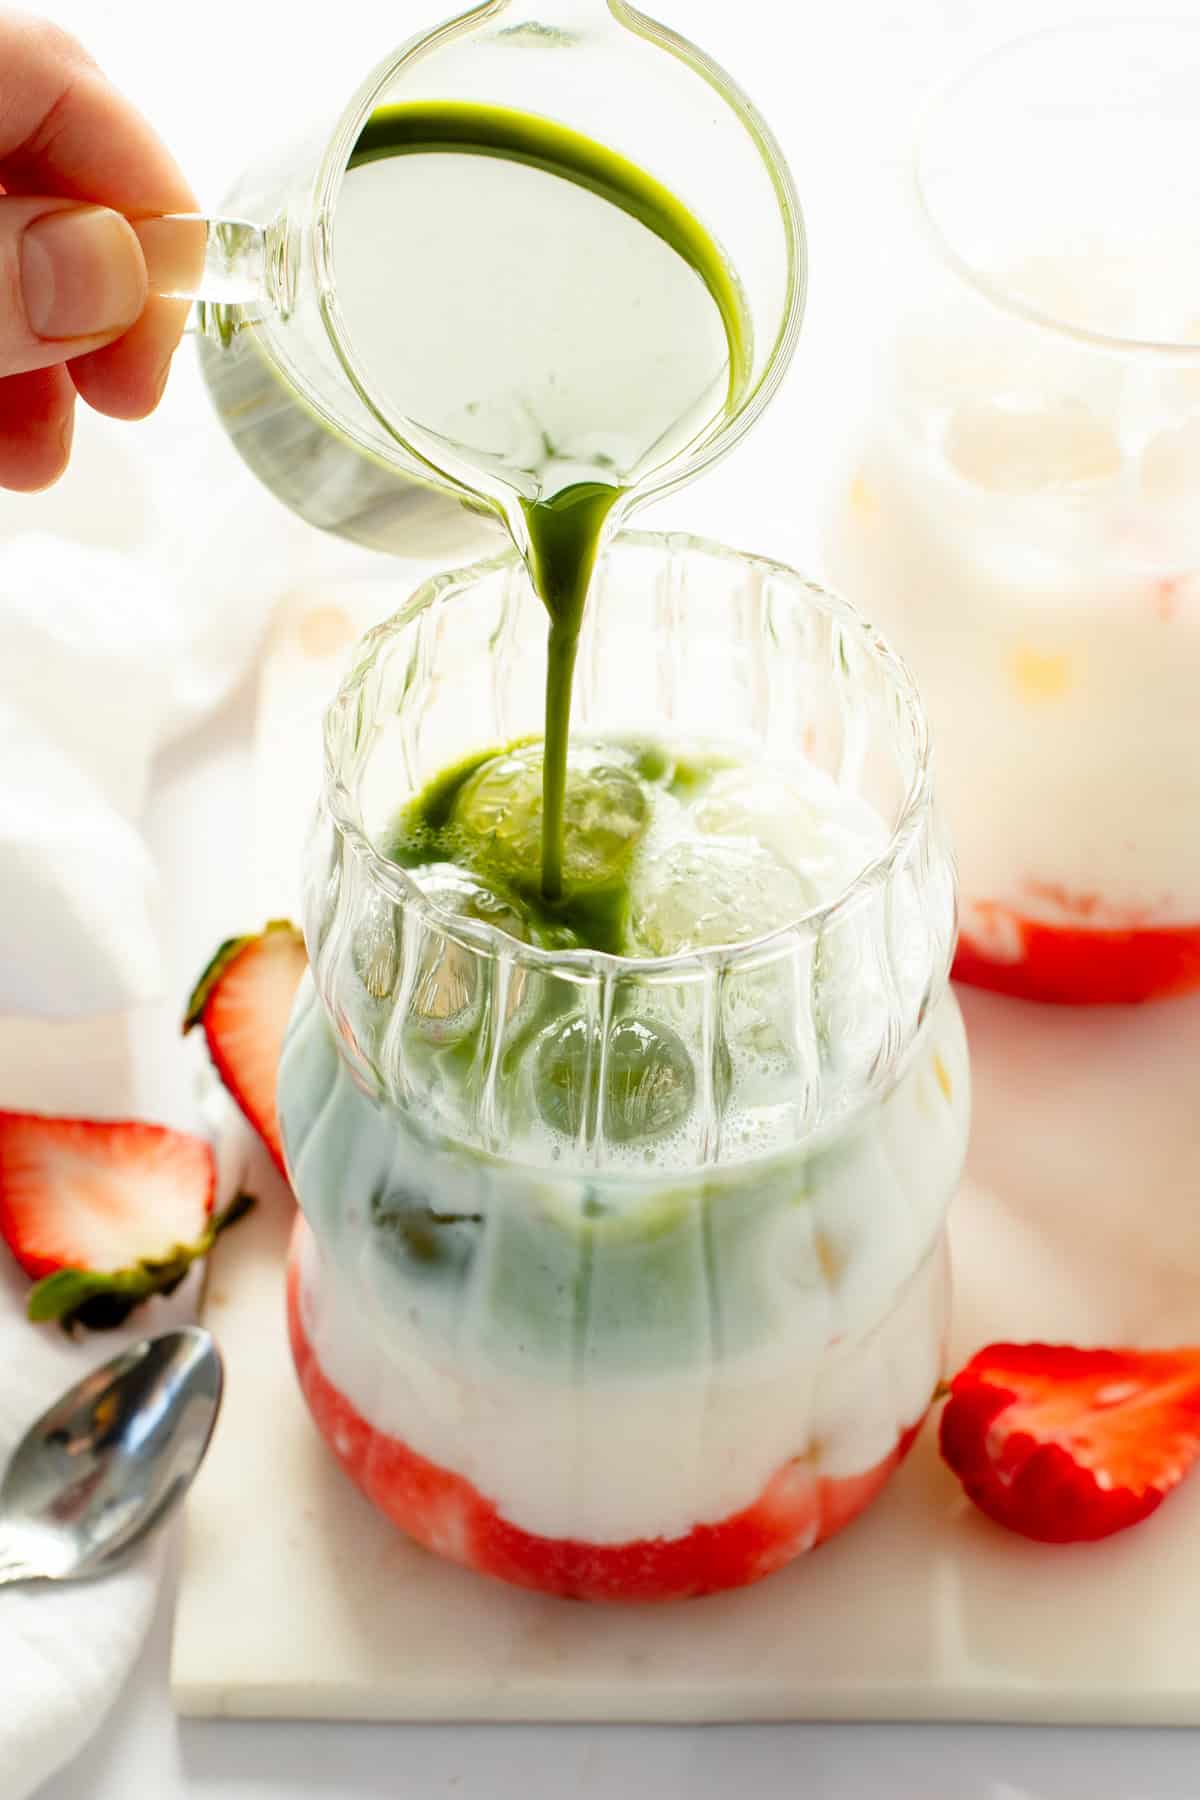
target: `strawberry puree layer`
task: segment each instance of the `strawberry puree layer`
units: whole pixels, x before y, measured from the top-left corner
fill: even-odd
[[[1019,998],[1066,1004],[1130,1004],[1200,989],[1200,926],[1127,929],[1090,929],[1040,923],[1004,909],[988,907],[989,915],[1004,911],[1004,934],[1017,954],[998,956],[974,941],[963,931],[953,971],[957,980]]]
[[[681,1599],[748,1584],[775,1571],[849,1524],[881,1489],[915,1440],[920,1421],[904,1430],[888,1456],[858,1475],[814,1478],[806,1459],[797,1458],[776,1472],[753,1504],[714,1524],[699,1525],[680,1537],[598,1544],[534,1534],[514,1526],[467,1479],[419,1455],[398,1438],[374,1429],[322,1370],[302,1322],[298,1248],[303,1227],[298,1225],[287,1272],[287,1310],[291,1347],[302,1391],[320,1433],[360,1490],[403,1531],[432,1552],[509,1583],[578,1599],[637,1603]]]

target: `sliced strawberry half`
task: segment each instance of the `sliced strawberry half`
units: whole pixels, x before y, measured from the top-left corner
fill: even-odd
[[[239,1195],[222,1214],[213,1216],[216,1175],[211,1146],[194,1136],[138,1121],[103,1122],[0,1111],[0,1233],[23,1270],[40,1280],[29,1296],[28,1315],[35,1320],[58,1319],[68,1328],[78,1323],[98,1328],[119,1324],[138,1303],[155,1293],[169,1293],[179,1284],[193,1261],[207,1253],[219,1232],[244,1214],[252,1202]]]
[[[276,1081],[284,1037],[296,990],[308,964],[302,934],[287,920],[270,921],[262,933],[227,940],[214,955],[192,993],[182,1026],[185,1033],[201,1023],[212,1060],[225,1087],[263,1140],[280,1172],[286,1175],[276,1103]]]
[[[954,1377],[940,1425],[940,1452],[977,1506],[1002,1525],[1025,1536],[1047,1542],[1095,1541],[1134,1524],[1153,1512],[1200,1455],[1200,1350],[1144,1351],[1027,1344],[995,1344],[982,1350]]]

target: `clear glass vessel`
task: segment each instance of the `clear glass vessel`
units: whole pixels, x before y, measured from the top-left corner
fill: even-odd
[[[1200,205],[1200,23],[1180,19],[1085,23],[1021,40],[987,58],[932,107],[916,145],[915,182],[927,240],[914,290],[875,391],[876,413],[833,501],[827,558],[832,580],[885,629],[912,666],[931,717],[963,889],[959,976],[1025,997],[1066,1002],[1135,1001],[1200,985],[1200,781],[1195,696],[1200,678],[1200,245],[1193,225]]]
[[[882,819],[881,850],[844,890],[757,940],[647,959],[540,948],[435,902],[385,852],[397,806],[465,754],[538,732],[543,698],[545,619],[513,554],[432,580],[370,636],[327,716],[325,785],[308,850],[305,930],[311,964],[282,1057],[278,1099],[288,1165],[301,1208],[289,1273],[289,1328],[302,1387],[317,1424],[346,1471],[399,1526],[433,1551],[512,1582],[586,1599],[665,1600],[752,1582],[846,1525],[881,1488],[912,1442],[940,1375],[948,1299],[945,1213],[964,1159],[969,1082],[961,1020],[947,983],[956,923],[953,868],[935,809],[925,723],[907,673],[854,611],[785,567],[686,537],[625,534],[602,555],[585,622],[575,694],[575,737],[646,734],[667,745],[719,740],[745,765],[803,757],[829,773],[848,806],[866,801]],[[629,1073],[628,1034],[650,1049]]]
[[[177,260],[191,247],[193,265],[181,287],[160,276],[160,290],[203,294],[197,351],[219,418],[239,453],[267,488],[308,522],[375,549],[421,557],[462,556],[499,543],[500,515],[514,519],[510,489],[489,470],[490,458],[448,435],[392,370],[368,354],[346,304],[343,227],[367,239],[372,260],[368,290],[393,296],[425,282],[435,319],[456,291],[498,279],[452,208],[420,251],[398,237],[410,215],[383,202],[365,220],[346,206],[348,164],[368,120],[386,107],[427,102],[505,109],[578,134],[642,171],[689,211],[715,244],[746,315],[746,367],[728,404],[710,408],[635,473],[638,504],[687,480],[739,440],[773,394],[793,354],[803,311],[806,267],[803,225],[791,175],[772,134],[738,86],[702,50],[621,0],[489,0],[411,39],[373,71],[346,106],[312,123],[303,136],[247,171],[225,198],[224,218],[192,223],[204,241],[180,237],[180,221],[157,222]],[[553,378],[568,382],[595,323],[588,320],[619,273],[580,256],[577,287],[563,313],[575,332],[546,346]],[[484,421],[531,405],[497,350],[472,406]],[[635,402],[639,343],[633,338],[607,376],[610,402],[628,408]],[[530,263],[530,304],[538,297],[538,256],[553,256],[517,219],[512,255]],[[428,316],[420,346],[427,358]]]

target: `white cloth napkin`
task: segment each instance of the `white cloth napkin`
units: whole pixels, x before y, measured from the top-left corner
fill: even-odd
[[[114,1700],[139,1650],[152,1614],[166,1541],[160,1534],[124,1569],[100,1582],[57,1587],[0,1589],[0,1665],[6,1694],[0,1712],[0,1800],[22,1800],[83,1747]],[[142,1019],[111,1015],[75,1022],[8,1019],[0,1023],[0,1102],[15,1107],[90,1114],[137,1113]],[[32,1326],[23,1315],[29,1281],[0,1250],[0,1461],[32,1422],[67,1385],[141,1336],[166,1330],[194,1313],[198,1277],[192,1277],[171,1299],[151,1301],[122,1331],[91,1334],[76,1343],[54,1326]],[[206,1125],[218,1154],[218,1206],[227,1202],[243,1178],[247,1139],[218,1096]]]
[[[133,1011],[161,991],[160,955],[153,927],[156,870],[137,828],[153,756],[228,696],[262,642],[274,604],[293,578],[301,554],[311,571],[315,537],[264,494],[223,439],[185,347],[159,415],[140,426],[104,421],[80,408],[73,465],[58,488],[34,497],[0,497],[0,1107],[97,1116],[147,1116],[147,1055],[171,1052],[146,1042],[148,1014]],[[118,1692],[146,1632],[161,1566],[162,1544],[154,1544],[126,1570],[98,1584],[54,1589],[0,1589],[0,1800],[22,1800],[81,1748]],[[28,1283],[0,1244],[0,1463],[32,1419],[70,1382],[138,1336],[164,1329],[194,1309],[195,1283],[141,1311],[127,1330],[70,1341],[55,1327],[33,1327],[23,1316]],[[224,1170],[219,1199],[228,1196],[236,1171]]]
[[[150,1621],[164,1543],[161,1534],[130,1566],[99,1584],[49,1589],[14,1588],[0,1590],[0,1668],[4,1668],[5,1702],[0,1718],[0,1794],[7,1800],[22,1800],[80,1750],[113,1701],[137,1653]],[[57,1332],[34,1332],[21,1315],[26,1284],[8,1264],[0,1272],[0,1354],[6,1374],[0,1386],[0,1443],[7,1452],[33,1417],[92,1362],[100,1363],[138,1333],[97,1336],[83,1354]]]
[[[136,830],[152,757],[226,697],[257,651],[273,607],[304,558],[310,566],[315,536],[265,495],[222,436],[185,346],[159,413],[139,427],[105,420],[80,407],[73,463],[59,486],[35,497],[0,494],[0,903],[0,1016],[13,1012],[69,1015],[116,1010],[154,996],[161,974],[153,929],[154,871]]]

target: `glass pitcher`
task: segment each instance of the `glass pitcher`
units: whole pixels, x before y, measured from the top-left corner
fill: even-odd
[[[795,347],[804,296],[804,241],[798,204],[782,154],[748,100],[700,50],[619,0],[493,0],[409,42],[373,72],[338,118],[321,120],[305,139],[247,174],[226,199],[227,218],[207,222],[204,278],[190,287],[201,293],[199,354],[217,412],[240,454],[269,489],[307,521],[371,547],[407,554],[460,553],[495,530],[503,497],[486,473],[405,410],[405,394],[388,394],[348,330],[335,273],[339,208],[349,164],[372,154],[368,124],[385,107],[421,101],[506,109],[583,139],[683,206],[716,247],[746,322],[745,362],[734,403],[714,410],[688,438],[639,471],[636,503],[685,481],[740,439],[776,388]],[[406,268],[400,244],[395,269],[404,282],[470,282],[470,244],[451,266]]]
[[[301,1207],[289,1273],[289,1330],[303,1392],[330,1449],[373,1502],[427,1549],[513,1583],[592,1600],[667,1600],[756,1581],[847,1525],[880,1491],[912,1442],[941,1374],[948,1301],[945,1216],[965,1155],[969,1084],[962,1024],[947,980],[955,929],[954,872],[935,809],[924,719],[908,676],[867,624],[789,569],[688,537],[625,532],[601,555],[579,659],[578,730],[609,741],[648,731],[668,745],[715,737],[737,749],[750,784],[731,830],[770,833],[760,782],[770,759],[803,756],[832,777],[846,813],[868,804],[880,819],[879,852],[842,891],[758,939],[640,958],[519,941],[503,908],[444,905],[388,855],[396,807],[466,753],[538,730],[547,651],[542,613],[514,552],[431,580],[369,637],[327,716],[325,778],[306,863],[305,932],[310,962],[281,1059],[278,1100],[290,1176]]]
[[[1200,986],[1200,775],[1196,699],[1200,681],[1200,89],[1200,24],[1186,19],[1070,25],[1007,45],[963,76],[930,110],[917,143],[913,173],[924,232],[918,280],[874,391],[875,414],[833,500],[828,550],[831,578],[887,630],[915,670],[937,739],[963,889],[959,977],[1026,998],[1072,1003],[1135,1002]]]

